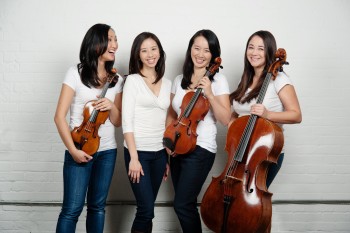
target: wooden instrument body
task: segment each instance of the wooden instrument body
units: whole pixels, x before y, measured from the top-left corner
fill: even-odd
[[[96,153],[99,147],[100,143],[100,137],[98,134],[98,130],[101,124],[104,124],[107,119],[108,119],[110,111],[100,111],[93,108],[97,100],[91,100],[86,103],[83,110],[83,121],[79,127],[75,127],[71,132],[72,139],[77,149],[82,150],[88,154],[92,155]],[[114,67],[107,75],[107,81],[104,85],[102,89],[101,94],[98,99],[104,98],[111,82],[118,77],[117,71]],[[117,82],[118,80],[114,81]]]
[[[172,122],[167,128],[164,134],[164,141],[168,140],[172,143],[166,143],[169,149],[175,152],[175,154],[184,154],[192,152],[196,147],[197,136],[196,130],[199,122],[204,119],[209,110],[210,105],[208,99],[201,94],[199,95],[194,107],[191,112],[189,117],[182,117],[185,113],[186,108],[189,104],[196,92],[187,92],[184,97],[182,104],[180,108],[181,109],[181,113],[180,117]],[[170,145],[178,145],[174,147]]]
[[[277,163],[278,157],[282,149],[284,141],[283,132],[279,126],[262,118],[258,118],[250,139],[242,161],[236,164],[237,166],[229,171],[231,164],[228,162],[222,174],[218,177],[214,177],[203,198],[201,206],[201,216],[207,227],[217,233],[222,232],[224,216],[224,212],[228,210],[227,225],[225,233],[262,233],[266,231],[271,221],[272,209],[271,199],[272,193],[268,192],[266,185],[266,179],[268,168],[271,163]],[[237,119],[230,127],[228,131],[226,143],[226,150],[228,153],[228,161],[232,161],[239,143],[241,137],[248,122],[249,116],[244,116]],[[224,202],[230,197],[230,203],[225,211]]]
[[[181,154],[186,154],[192,152],[196,148],[197,136],[196,130],[198,125],[200,121],[204,119],[209,110],[210,106],[209,100],[203,95],[202,88],[198,88],[195,92],[190,92],[186,93],[183,99],[180,107],[181,113],[178,118],[173,121],[166,129],[164,133],[163,140],[163,145],[167,148],[174,152],[174,156]],[[213,76],[217,72],[220,67],[221,61],[221,57],[215,57],[215,62],[206,72],[204,76]]]

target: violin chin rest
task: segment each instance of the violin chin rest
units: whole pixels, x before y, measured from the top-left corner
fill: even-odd
[[[174,151],[175,147],[174,143],[173,142],[170,138],[163,138],[163,144],[164,146],[172,151]]]

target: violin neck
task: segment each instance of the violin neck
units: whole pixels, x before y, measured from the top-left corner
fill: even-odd
[[[111,82],[107,81],[104,85],[101,93],[98,99],[100,99],[104,98]],[[91,114],[89,118],[89,122],[93,122],[92,123],[96,122],[96,119],[99,113],[99,110],[96,110],[94,109]]]
[[[192,97],[189,103],[184,111],[184,112],[183,116],[187,118],[188,118],[191,113],[191,112],[193,109],[198,99],[202,92],[202,88],[198,88]]]

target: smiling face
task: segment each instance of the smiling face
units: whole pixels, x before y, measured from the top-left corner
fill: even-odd
[[[108,35],[108,44],[107,49],[105,53],[101,55],[100,60],[104,62],[109,61],[114,61],[115,59],[115,52],[117,51],[118,47],[117,37],[116,36],[114,30],[110,29],[109,28]]]
[[[262,38],[258,36],[253,36],[251,40],[249,42],[247,48],[246,55],[249,62],[254,69],[262,69],[265,67],[266,61],[265,47],[264,42]]]
[[[191,48],[191,57],[195,68],[202,68],[207,67],[211,60],[212,56],[211,52],[210,51],[208,42],[205,37],[201,36],[197,36],[199,37],[195,38],[194,42]]]
[[[160,57],[160,53],[159,48],[155,40],[148,38],[143,41],[140,47],[140,51],[139,53],[140,59],[143,64],[143,68],[155,68]]]

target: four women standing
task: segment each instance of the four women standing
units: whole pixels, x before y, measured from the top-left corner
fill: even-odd
[[[279,74],[275,81],[271,81],[263,104],[255,104],[255,99],[259,92],[268,68],[274,60],[274,53],[277,48],[272,34],[266,31],[258,31],[249,38],[246,49],[244,70],[241,81],[236,91],[229,95],[229,87],[226,77],[219,73],[205,77],[207,69],[221,53],[219,41],[216,35],[210,30],[201,30],[195,33],[189,42],[183,67],[183,74],[176,77],[171,86],[171,81],[163,77],[165,69],[165,53],[159,40],[153,33],[143,32],[135,38],[131,50],[128,75],[123,86],[122,114],[121,105],[122,80],[111,84],[106,96],[97,101],[94,108],[100,111],[110,111],[109,118],[100,128],[101,144],[97,154],[89,155],[75,147],[69,131],[83,121],[84,104],[97,96],[113,66],[116,51],[118,47],[114,31],[108,25],[96,24],[86,34],[81,47],[79,65],[69,70],[64,81],[55,116],[55,122],[62,140],[67,148],[64,165],[64,197],[62,209],[57,225],[56,232],[75,232],[75,227],[84,205],[85,197],[87,192],[87,232],[103,232],[105,202],[113,173],[116,156],[115,127],[119,127],[122,121],[124,140],[124,156],[126,169],[137,204],[137,212],[130,232],[152,232],[152,220],[154,216],[154,204],[163,178],[167,178],[169,168],[167,151],[170,156],[170,167],[175,194],[174,207],[184,233],[193,233],[202,232],[201,221],[197,207],[197,198],[214,162],[217,149],[216,139],[217,129],[216,125],[217,121],[224,125],[230,124],[239,116],[254,114],[279,124],[301,122],[301,113],[296,94],[289,78],[283,73]],[[184,96],[200,87],[210,104],[210,109],[203,120],[199,122],[197,129],[198,136],[195,150],[189,153],[177,155],[163,146],[162,142],[165,126],[177,118],[181,112],[181,106]],[[282,153],[277,165],[270,168],[267,180],[268,187],[277,173],[283,159]],[[64,120],[70,107],[70,126]],[[231,115],[230,102],[234,107]]]

